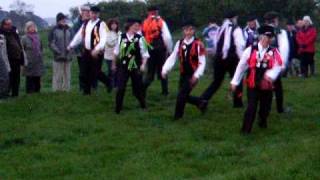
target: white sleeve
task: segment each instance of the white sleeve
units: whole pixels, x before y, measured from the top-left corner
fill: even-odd
[[[82,33],[84,26],[83,24],[81,27],[75,35],[72,40],[70,44],[68,45],[72,48],[73,48],[77,46],[82,42],[83,38]]]
[[[166,23],[164,22],[163,21],[162,32],[162,37],[163,39],[168,53],[171,53],[172,51],[173,42],[172,41],[172,37],[168,27]]]
[[[118,41],[115,47],[114,48],[113,54],[116,56],[118,56],[120,53],[120,47],[121,39],[121,35],[119,35]]]
[[[4,47],[0,47],[2,52],[2,57],[6,67],[7,71],[10,72],[11,70],[11,69],[8,57],[6,42],[6,40],[3,36],[3,42],[2,46]]]
[[[105,22],[102,21],[100,25],[99,31],[100,39],[99,43],[96,46],[94,50],[99,51],[104,51],[105,45],[106,45],[107,37],[107,27],[105,23]]]
[[[166,74],[172,69],[175,64],[176,61],[178,57],[178,54],[180,42],[179,40],[176,44],[174,49],[170,56],[168,57],[165,63],[162,68],[162,74]]]
[[[235,73],[231,82],[232,85],[236,85],[236,86],[240,84],[244,75],[248,68],[248,64],[247,62],[250,57],[250,56],[252,49],[251,47],[248,47],[243,53],[240,60],[235,72]]]
[[[148,46],[147,48],[145,44],[144,40],[145,41],[143,36],[142,36],[139,41],[140,51],[141,57],[144,59],[149,59],[150,57],[148,50]]]
[[[245,41],[243,35],[242,29],[240,28],[236,28],[234,32],[233,33],[234,40],[236,48],[236,52],[239,58],[243,57],[242,56],[242,54],[245,48]]]
[[[285,30],[281,30],[281,34],[278,37],[279,51],[283,61],[282,65],[282,69],[285,69],[288,62],[289,54],[289,42],[288,38],[287,33]]]
[[[273,80],[271,81],[275,81],[277,79],[281,72],[282,68],[282,67],[278,62],[276,59],[274,66],[273,67],[273,68],[266,71],[266,76],[267,76]],[[281,57],[281,54],[279,52],[278,50],[278,52],[280,55]]]
[[[206,63],[206,56],[204,55],[200,55],[202,56],[198,56],[199,62],[199,63],[198,67],[193,76],[197,78],[198,79],[204,74]],[[200,53],[200,46],[198,49],[198,53]]]

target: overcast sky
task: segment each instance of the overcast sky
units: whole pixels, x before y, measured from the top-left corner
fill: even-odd
[[[35,14],[39,15],[44,18],[53,17],[55,17],[58,12],[69,13],[70,6],[71,7],[78,6],[83,4],[87,2],[94,3],[98,2],[103,0],[23,0],[22,1],[28,3],[26,4],[31,4],[34,6],[34,10]],[[0,0],[0,7],[4,10],[8,11],[10,4],[15,1],[13,0]]]

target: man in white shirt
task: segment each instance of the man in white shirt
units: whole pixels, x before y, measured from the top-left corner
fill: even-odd
[[[96,6],[92,6],[90,10],[90,20],[82,25],[80,29],[75,36],[70,44],[68,48],[70,50],[74,48],[78,45],[82,43],[84,47],[83,58],[84,63],[86,64],[83,71],[85,76],[86,76],[85,81],[84,94],[86,95],[91,94],[91,88],[96,81],[96,80],[100,80],[102,82],[108,87],[110,83],[106,75],[101,70],[103,58],[103,54],[106,42],[107,31],[106,30],[107,28],[105,23],[99,19],[100,13],[100,8]]]
[[[246,43],[246,47],[253,46],[251,45],[256,46],[258,42],[258,33],[257,31],[259,27],[259,24],[257,19],[256,16],[252,15],[250,15],[247,20],[247,25],[243,30],[244,36]]]
[[[258,106],[259,106],[259,125],[262,129],[267,127],[267,118],[271,110],[272,98],[273,83],[277,78],[281,72],[282,58],[277,48],[271,47],[272,39],[275,35],[273,27],[269,26],[262,26],[259,30],[259,41],[258,45],[248,47],[244,52],[237,67],[235,74],[231,82],[231,87],[232,91],[235,91],[237,87],[241,82],[246,71],[248,71],[248,75],[246,80],[248,88],[248,105],[245,113],[244,118],[242,129],[242,133],[246,134],[251,133],[253,123],[255,119]]]
[[[229,12],[225,15],[225,19],[219,33],[219,39],[217,44],[216,59],[214,63],[214,79],[206,90],[201,97],[208,102],[220,87],[222,83],[227,72],[232,76],[233,76],[238,63],[241,56],[245,47],[245,43],[242,30],[237,24],[238,15],[234,12]],[[240,84],[233,96],[233,103],[235,108],[241,107],[243,106],[242,97],[242,84]],[[200,110],[204,112],[206,111],[208,103],[204,103],[199,106]]]
[[[199,79],[203,74],[205,69],[206,59],[206,52],[205,48],[203,44],[199,39],[195,38],[195,30],[194,26],[192,22],[186,22],[183,28],[184,35],[183,40],[178,41],[175,46],[174,50],[165,63],[162,69],[162,77],[166,78],[169,71],[173,68],[175,63],[178,58],[180,62],[180,75],[179,90],[177,98],[174,120],[178,120],[183,117],[185,106],[187,102],[197,106],[201,103],[202,99],[198,97],[191,96],[190,94],[193,89],[197,83]]]
[[[277,109],[278,113],[282,113],[290,111],[288,110],[290,109],[285,109],[283,104],[284,104],[283,90],[282,81],[281,82],[282,75],[286,70],[287,65],[289,56],[289,42],[287,32],[279,27],[279,21],[280,15],[276,12],[269,12],[264,15],[265,23],[266,24],[271,26],[275,28],[275,32],[276,34],[271,44],[272,47],[278,48],[283,60],[282,69],[282,73],[280,73],[277,79],[274,84],[275,88],[274,89],[276,100]]]
[[[171,53],[173,44],[171,34],[168,27],[166,23],[159,14],[159,9],[156,7],[150,7],[148,10],[148,15],[147,19],[143,22],[142,29],[143,34],[146,40],[153,48],[149,48],[150,58],[148,62],[148,70],[147,75],[144,82],[145,90],[150,86],[154,79],[155,75],[157,75],[158,79],[161,80],[162,92],[163,95],[168,95],[168,82],[167,78],[161,77],[161,69],[167,57],[167,55]]]

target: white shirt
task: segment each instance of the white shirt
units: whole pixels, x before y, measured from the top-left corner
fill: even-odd
[[[85,35],[84,39],[82,34],[84,26],[83,24],[82,26],[76,34],[69,46],[72,48],[73,48],[80,44],[84,40],[85,42],[85,44],[84,45],[87,50],[104,51],[105,45],[106,45],[107,35],[107,27],[105,23],[106,22],[101,21],[100,27],[99,30],[100,41],[99,42],[95,47],[91,47],[91,38],[92,32],[97,23],[101,20],[99,18],[94,21],[90,20],[89,20],[86,26]]]
[[[178,41],[175,46],[175,47],[173,51],[166,61],[163,67],[162,68],[162,74],[166,74],[170,71],[171,71],[175,64],[177,59],[178,59],[179,53],[179,49],[180,41]],[[199,58],[198,56],[199,61],[199,65],[195,72],[193,76],[197,78],[200,78],[204,73],[206,62],[206,56],[204,55],[200,55],[200,47],[198,48]],[[185,39],[183,40],[185,44],[189,45],[195,40],[193,36],[191,39],[187,40]]]
[[[118,42],[119,34],[120,34],[122,33],[117,33],[113,31],[108,31],[107,34],[106,46],[105,47],[104,59],[109,60],[113,60],[114,56],[114,52],[113,54],[114,49]]]
[[[252,50],[252,48],[250,45],[244,52],[237,67],[236,71],[233,78],[231,82],[232,85],[239,85],[245,73],[249,67],[248,63],[248,59],[250,58]],[[281,67],[277,60],[275,63],[273,67],[265,72],[266,77],[267,76],[274,81],[276,80],[276,79],[279,75],[281,71]],[[258,43],[258,52],[256,52],[260,54],[260,57],[264,57],[264,56],[267,51],[269,47],[264,49],[260,43]],[[257,61],[261,62],[263,60],[261,59],[257,59]]]
[[[283,60],[282,66],[282,70],[285,70],[288,62],[289,56],[289,41],[288,36],[286,31],[282,29],[280,29],[280,33],[278,35],[277,33],[278,45],[279,46],[278,49]],[[269,24],[269,26],[276,27],[273,24]]]
[[[281,33],[277,35],[278,39],[278,43],[279,47],[278,48],[281,56],[283,60],[282,66],[282,70],[286,69],[287,63],[288,65],[289,53],[289,42],[288,38],[287,33],[285,30],[281,29]]]
[[[139,41],[140,51],[140,52],[142,59],[146,60],[147,59],[150,57],[147,47],[145,47],[144,42],[145,41],[143,36],[142,36]],[[116,46],[115,47],[113,52],[115,56],[118,56],[120,53],[120,48],[121,38],[121,34],[118,39],[118,42]],[[126,33],[126,35],[129,41],[132,42],[133,42],[134,34],[130,34]]]
[[[234,41],[236,48],[236,52],[239,58],[241,58],[242,54],[246,44],[245,39],[244,40],[242,29],[239,27],[238,27],[232,32],[232,22],[228,19],[226,19],[223,24],[220,30],[219,36],[219,40],[223,35],[224,37],[224,41],[222,49],[222,58],[225,59],[227,58],[228,54],[231,44],[231,36],[233,36]],[[225,32],[224,33],[224,34],[221,33]]]
[[[163,25],[161,30],[162,32],[162,38],[166,47],[168,53],[171,53],[172,52],[173,42],[171,34],[167,25],[166,22],[163,21]]]

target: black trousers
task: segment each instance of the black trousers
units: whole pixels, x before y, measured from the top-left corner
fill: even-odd
[[[141,108],[145,109],[146,105],[145,98],[143,90],[142,74],[139,70],[135,70],[129,71],[127,68],[120,65],[117,69],[117,83],[116,102],[116,106],[115,111],[116,113],[120,113],[123,107],[123,102],[127,85],[129,78],[131,78],[131,82],[133,94],[138,100],[140,104]]]
[[[26,79],[26,91],[28,94],[35,93],[39,93],[41,88],[41,77],[39,76],[27,76]]]
[[[201,96],[204,100],[210,100],[214,94],[215,94],[222,84],[223,81],[226,73],[228,72],[231,78],[232,77],[233,77],[239,61],[239,60],[235,58],[233,59],[226,59],[224,60],[220,59],[216,59],[214,63],[214,77],[213,81]],[[233,103],[234,107],[241,107],[243,106],[242,97],[243,88],[242,81],[241,83],[233,94]]]
[[[79,87],[80,91],[83,91],[85,87],[85,79],[86,77],[84,69],[85,71],[85,67],[86,63],[84,61],[83,56],[79,56],[77,57],[79,69],[79,77],[78,75],[79,81]]]
[[[300,57],[301,57],[301,71],[303,72],[301,72],[304,77],[308,77],[309,75],[309,69],[310,67],[310,71],[311,75],[314,75],[315,71],[315,66],[314,57],[315,53],[302,53]]]
[[[148,70],[147,75],[144,82],[144,85],[146,89],[149,87],[154,80],[156,74],[161,83],[162,91],[162,94],[168,94],[168,79],[166,78],[162,78],[161,74],[162,68],[165,62],[166,58],[166,49],[164,48],[157,48],[149,51],[150,55],[150,57],[148,61]]]
[[[281,74],[276,80],[274,83],[274,89],[276,100],[276,105],[278,113],[282,113],[284,112],[284,108],[283,104],[284,102],[283,87],[281,78]]]
[[[10,63],[11,70],[9,74],[9,92],[12,97],[17,97],[19,94],[20,80],[20,76],[21,72],[20,65],[19,63]],[[9,62],[20,62],[20,60],[13,60]]]
[[[109,87],[110,83],[108,78],[107,77],[102,71],[102,66],[103,56],[101,55],[97,58],[92,57],[90,51],[88,51],[86,50],[83,55],[83,74],[85,75],[84,78],[84,94],[86,95],[91,94],[91,89],[97,81],[98,80],[102,82],[106,87]]]
[[[184,110],[187,102],[193,105],[197,106],[200,104],[201,100],[201,98],[199,97],[190,96],[190,94],[192,91],[194,87],[191,85],[190,81],[192,77],[193,76],[181,76],[180,78],[178,95],[177,96],[175,112],[175,119],[179,119],[183,117],[184,113]]]
[[[263,128],[267,128],[267,119],[270,113],[272,102],[272,91],[270,90],[261,90],[257,88],[251,89],[253,88],[248,88],[247,94],[248,98],[248,105],[244,115],[243,125],[241,131],[244,133],[250,133],[252,129],[252,127],[256,117],[256,113],[259,105],[259,126]]]

